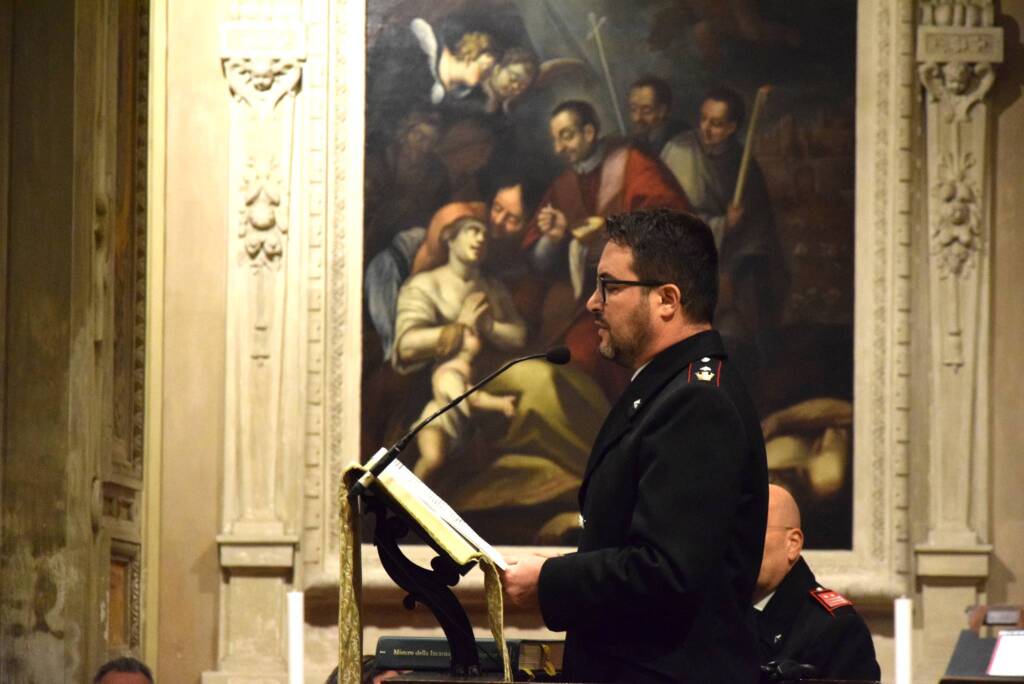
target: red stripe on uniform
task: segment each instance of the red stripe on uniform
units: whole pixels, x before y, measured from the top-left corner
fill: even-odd
[[[692,364],[691,362],[688,366],[688,372],[687,379],[688,383],[692,381]]]
[[[716,387],[720,387],[721,372],[722,366],[722,362],[723,361],[719,360],[717,373],[716,374]]]

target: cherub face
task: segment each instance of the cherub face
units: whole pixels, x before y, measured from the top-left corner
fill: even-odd
[[[943,66],[943,75],[945,76],[946,86],[949,91],[956,95],[960,95],[966,92],[971,80],[972,74],[972,70],[970,66],[963,62],[949,62]]]
[[[514,63],[496,67],[490,79],[490,84],[494,91],[503,99],[507,100],[522,94],[531,86],[532,79],[527,68],[523,63],[513,62]]]

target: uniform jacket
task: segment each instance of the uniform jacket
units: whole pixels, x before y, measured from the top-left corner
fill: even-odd
[[[784,579],[757,619],[760,645],[763,662],[787,660],[814,665],[820,678],[879,681],[880,673],[870,633],[862,618],[851,605],[829,609],[813,596],[814,591],[821,588],[805,561],[801,557]]]
[[[718,332],[708,331],[692,336],[658,354],[631,383],[609,415],[594,444],[579,496],[584,525],[578,552],[545,561],[539,580],[540,607],[548,628],[567,631],[565,673],[567,681],[756,683],[759,664],[751,597],[760,566],[767,513],[767,470],[760,423],[744,386],[728,363]]]

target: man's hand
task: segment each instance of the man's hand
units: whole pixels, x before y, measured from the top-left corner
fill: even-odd
[[[742,221],[744,213],[743,206],[731,205],[727,208],[726,217],[726,229],[732,229]]]
[[[532,554],[520,558],[511,560],[508,569],[502,573],[502,583],[505,595],[509,604],[516,607],[531,609],[539,612],[539,602],[537,588],[541,567],[548,558],[536,554]]]
[[[561,241],[564,237],[567,231],[568,226],[565,214],[561,211],[549,204],[539,209],[537,219],[538,226],[542,233],[554,241]]]

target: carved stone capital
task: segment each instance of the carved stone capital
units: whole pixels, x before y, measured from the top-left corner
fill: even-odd
[[[984,62],[972,63],[957,61],[944,62],[927,62],[919,66],[919,75],[932,100],[944,104],[946,121],[967,121],[970,117],[970,111],[974,105],[983,99],[990,89],[995,79],[995,74],[991,63]]]
[[[918,27],[917,54],[919,76],[932,101],[941,103],[947,121],[965,121],[969,119],[971,109],[986,96],[994,81],[995,75],[993,65],[1003,61],[1003,38],[1002,29],[994,27],[994,10],[991,0],[925,0],[921,6],[921,21]]]
[[[235,21],[223,25],[221,36],[221,60],[223,70],[233,96],[252,107],[262,116],[268,116],[283,98],[298,91],[305,57],[305,29],[301,22],[269,22]]]

